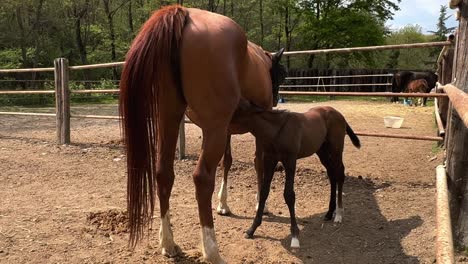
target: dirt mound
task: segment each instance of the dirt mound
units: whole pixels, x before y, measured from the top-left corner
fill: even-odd
[[[106,232],[107,233],[118,234],[127,232],[128,222],[127,211],[121,211],[112,209],[107,211],[99,212],[92,212],[88,214],[87,219],[88,223],[96,227],[97,230]]]

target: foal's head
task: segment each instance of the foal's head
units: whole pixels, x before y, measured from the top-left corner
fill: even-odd
[[[270,75],[272,83],[273,102],[273,106],[277,106],[279,93],[279,87],[284,81],[287,75],[287,70],[285,66],[281,64],[280,65],[280,61],[285,49],[283,47],[281,50],[277,52],[272,55],[272,67],[270,70]]]

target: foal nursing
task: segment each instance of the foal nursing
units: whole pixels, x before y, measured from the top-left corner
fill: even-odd
[[[286,179],[285,178],[284,198],[290,213],[292,242],[291,247],[300,248],[298,237],[299,231],[295,216],[295,203],[294,180],[297,159],[308,157],[316,152],[327,171],[331,186],[329,209],[325,216],[325,220],[331,220],[333,216],[335,222],[341,222],[343,217],[342,190],[345,176],[342,156],[343,152],[345,134],[349,136],[354,146],[360,148],[360,141],[346,121],[342,114],[333,108],[325,106],[315,107],[304,113],[298,113],[276,110],[263,110],[243,100],[234,116],[233,121],[248,129],[262,145],[264,152],[264,177],[260,193],[259,204],[253,224],[246,232],[246,238],[252,238],[256,229],[261,224],[264,206],[270,191],[270,187],[275,168],[278,162],[282,163],[285,169]],[[338,202],[338,208],[335,207]]]

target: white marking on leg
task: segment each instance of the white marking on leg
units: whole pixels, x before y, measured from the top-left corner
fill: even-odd
[[[175,243],[173,238],[173,234],[171,228],[169,211],[167,211],[165,216],[161,218],[161,223],[159,233],[159,242],[162,252],[163,255],[169,257],[173,257],[177,255],[179,253],[180,249]]]
[[[267,202],[265,202],[263,213],[264,214],[268,214],[269,212],[267,205]],[[257,203],[256,206],[256,211],[258,211],[259,203],[259,193],[257,193],[256,196]]]
[[[223,179],[220,190],[218,194],[219,203],[217,209],[217,213],[221,215],[226,215],[230,213],[231,212],[229,207],[227,204],[227,185]]]
[[[203,256],[205,260],[214,264],[222,264],[226,263],[221,257],[219,253],[219,251],[216,240],[215,233],[213,228],[203,227],[202,228],[202,250]]]
[[[335,210],[335,214],[334,221],[336,223],[342,223],[343,216],[344,212],[344,209],[342,208],[338,208]]]
[[[292,237],[291,244],[291,248],[300,248],[300,243],[298,238],[296,237]]]

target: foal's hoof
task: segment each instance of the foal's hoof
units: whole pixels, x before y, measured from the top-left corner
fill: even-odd
[[[333,217],[333,213],[332,212],[328,212],[324,217],[324,221],[331,221]]]
[[[299,238],[293,237],[292,236],[291,244],[291,248],[300,248],[300,243],[298,239]]]
[[[248,239],[253,239],[253,236],[254,232],[250,229],[246,231],[245,238]]]
[[[180,254],[182,252],[181,248],[177,245],[173,245],[172,247],[162,247],[162,255],[171,258],[173,258]]]

